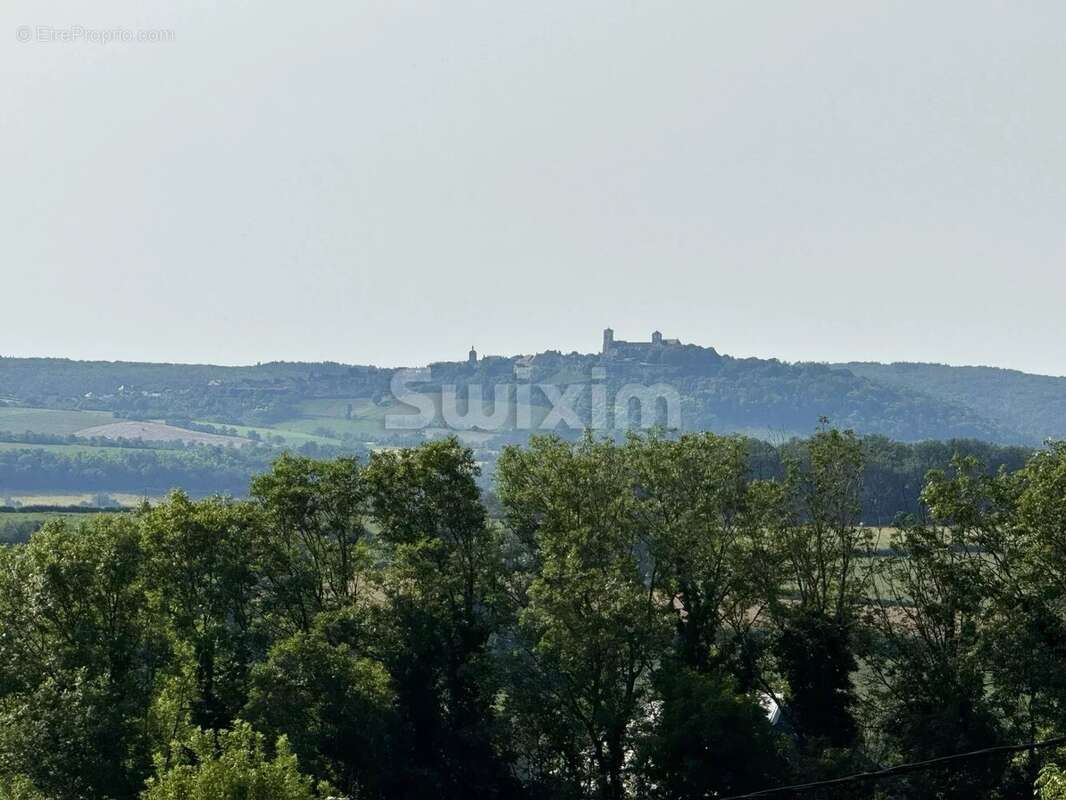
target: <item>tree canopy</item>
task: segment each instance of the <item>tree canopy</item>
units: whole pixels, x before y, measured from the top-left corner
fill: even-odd
[[[247,500],[177,494],[134,513],[49,523],[26,543],[0,547],[0,796],[30,800],[210,798],[538,798],[678,800],[729,795],[1062,735],[1066,695],[1066,445],[1051,445],[1015,471],[991,472],[967,454],[928,476],[920,514],[900,519],[890,533],[863,526],[870,447],[855,434],[827,427],[783,451],[775,468],[760,472],[746,439],[708,434],[630,436],[623,440],[545,437],[504,451],[488,497],[473,453],[454,439],[326,461],[288,454],[254,480]],[[870,783],[845,784],[834,797],[915,798],[1061,796],[1062,776],[1054,750],[1024,749],[1012,757],[992,755]]]

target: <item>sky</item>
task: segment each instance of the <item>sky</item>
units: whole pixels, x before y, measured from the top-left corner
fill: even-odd
[[[645,339],[654,330],[730,354],[797,361],[902,360],[991,365],[1066,375],[1066,2],[650,2],[562,0],[464,2],[323,0],[314,3],[7,0],[0,16],[0,355],[240,364],[283,359],[408,366],[463,358],[472,343],[481,353],[596,352],[607,325],[622,339]]]

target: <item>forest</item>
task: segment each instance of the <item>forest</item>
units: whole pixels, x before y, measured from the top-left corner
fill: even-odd
[[[253,479],[247,499],[192,499],[182,492],[132,513],[51,522],[25,543],[0,547],[0,797],[24,800],[97,798],[310,800],[314,798],[506,798],[596,800],[811,796],[856,798],[1065,798],[1066,730],[1066,445],[1049,445],[1010,469],[989,470],[977,453],[961,454],[923,479],[919,513],[898,516],[891,531],[862,525],[870,446],[853,433],[827,427],[781,451],[778,466],[760,470],[743,438],[700,433],[570,441],[550,435],[502,451],[488,493],[472,452],[453,439],[326,460],[286,453]]]
[[[1066,378],[1035,375],[1009,370],[922,364],[850,364],[790,363],[771,358],[742,358],[718,353],[712,346],[680,345],[655,353],[650,361],[605,358],[601,355],[551,350],[529,355],[487,356],[472,364],[465,361],[431,363],[432,379],[423,388],[438,393],[443,385],[488,387],[515,383],[516,369],[528,369],[530,384],[561,386],[589,383],[592,369],[604,369],[612,391],[625,384],[670,384],[682,398],[681,418],[683,430],[743,433],[767,439],[806,435],[819,416],[828,416],[842,427],[907,442],[969,438],[1010,445],[1039,446],[1045,439],[1066,437],[1063,400]],[[103,412],[129,420],[169,419],[220,425],[242,425],[311,432],[318,426],[341,445],[345,432],[350,440],[418,444],[409,432],[383,430],[379,411],[396,403],[389,386],[397,368],[329,363],[273,362],[241,367],[0,357],[0,411],[4,405]],[[348,412],[322,416],[330,400]],[[533,391],[533,403],[545,406],[546,400]],[[581,408],[583,423],[588,425],[588,408]],[[510,444],[506,429],[497,438]]]
[[[125,492],[158,497],[177,487],[195,496],[218,493],[246,497],[252,477],[266,470],[286,448],[259,443],[242,448],[135,441],[86,440],[71,436],[16,435],[0,431],[0,501],[9,493],[40,491]],[[863,450],[862,522],[872,525],[890,525],[899,514],[922,515],[923,509],[920,498],[925,476],[930,469],[947,468],[956,454],[974,456],[990,474],[1000,469],[1018,470],[1033,451],[1030,447],[992,445],[975,440],[959,440],[901,443],[879,436],[860,437]],[[787,462],[802,456],[807,439],[792,439],[776,446],[754,438],[743,439],[750,471],[761,477],[784,477]],[[311,440],[287,452],[320,459],[366,454],[366,447],[320,444]],[[502,450],[479,448],[473,454],[483,468],[477,482],[484,490],[493,490],[493,474]],[[46,448],[61,442],[73,452]],[[20,445],[17,449],[2,449],[11,442]]]
[[[265,470],[281,451],[277,448],[259,447],[238,448],[218,446],[146,446],[142,443],[96,446],[73,452],[58,452],[41,447],[3,449],[6,438],[0,433],[0,487],[7,491],[48,489],[87,492],[114,490],[158,494],[179,487],[196,494],[215,493],[245,495],[252,475]],[[299,454],[320,457],[336,456],[341,449],[309,442],[292,451]]]

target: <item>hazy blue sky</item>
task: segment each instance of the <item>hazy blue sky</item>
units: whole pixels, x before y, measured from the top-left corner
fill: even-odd
[[[1066,3],[1059,2],[579,2],[147,2],[31,0],[0,8],[0,354],[234,363],[279,359],[411,365],[463,356],[472,342],[489,354],[597,348],[606,324],[621,338],[643,338],[653,329],[729,353],[799,360],[919,360],[992,364],[1066,375]],[[173,30],[174,41],[162,43],[18,42],[19,26]]]

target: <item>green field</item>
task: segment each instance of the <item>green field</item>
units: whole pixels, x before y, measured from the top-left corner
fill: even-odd
[[[26,522],[42,522],[59,519],[75,522],[99,515],[117,513],[106,510],[95,510],[84,512],[52,511],[32,511],[26,512],[17,510],[0,512],[0,526],[7,524],[18,524]]]
[[[224,427],[233,429],[241,436],[245,436],[250,432],[256,432],[265,441],[269,441],[269,437],[279,437],[283,439],[286,446],[297,447],[303,444],[310,442],[326,445],[334,445],[338,443],[336,439],[290,430],[275,427],[247,426],[226,423]],[[201,421],[197,424],[203,424],[220,425],[217,423],[213,423]]]
[[[890,526],[880,527],[870,526],[865,529],[867,533],[871,536],[871,545],[874,551],[885,551],[891,547],[893,537],[896,533],[898,529]]]
[[[108,424],[114,422],[114,417],[110,412],[78,411],[16,407],[0,407],[0,430],[19,434],[27,432],[54,435],[68,435],[89,427]]]
[[[276,423],[275,429],[309,434],[329,432],[333,437],[338,438],[348,434],[360,436],[372,436],[387,433],[386,417],[390,415],[414,415],[418,409],[396,402],[379,405],[366,398],[341,398],[337,399],[312,399],[301,402],[298,407],[301,416]],[[544,406],[530,405],[529,416],[533,427],[537,428],[551,409]],[[516,427],[516,414],[515,405],[512,399],[507,405],[508,415],[500,427],[501,432],[512,430]],[[491,438],[491,434],[475,431],[450,431],[458,434],[468,442],[478,443]],[[491,416],[493,412],[494,396],[492,390],[486,390],[486,395],[483,399],[486,414]],[[428,394],[434,405],[437,424],[441,419],[441,399],[439,395]],[[461,391],[458,399],[459,413],[464,417],[465,395]],[[426,429],[428,433],[439,434],[440,430],[435,425]],[[351,403],[351,417],[346,416]]]
[[[346,434],[361,436],[381,434],[384,430],[384,418],[386,414],[398,412],[394,406],[378,406],[366,398],[319,398],[302,401],[298,406],[300,416],[276,423],[273,427],[274,432],[311,437],[320,441],[335,443]],[[349,403],[352,407],[351,418],[347,416]]]
[[[352,405],[352,417],[356,418],[373,415],[374,408],[378,408],[369,398],[362,397],[358,398],[316,398],[303,401],[298,405],[303,416],[316,418],[345,419],[347,415],[348,404]]]
[[[335,444],[346,434],[359,435],[370,435],[379,434],[384,431],[383,421],[371,419],[315,418],[293,418],[276,423],[274,431],[281,434],[289,433],[312,437]]]
[[[98,495],[106,495],[121,505],[127,507],[138,506],[145,498],[144,493],[115,490],[104,490],[88,492],[80,492],[68,490],[29,490],[0,488],[0,505],[10,505],[14,502],[21,506],[77,506],[85,504],[91,504]],[[147,499],[153,503],[165,498],[167,493],[157,492],[148,495]]]

